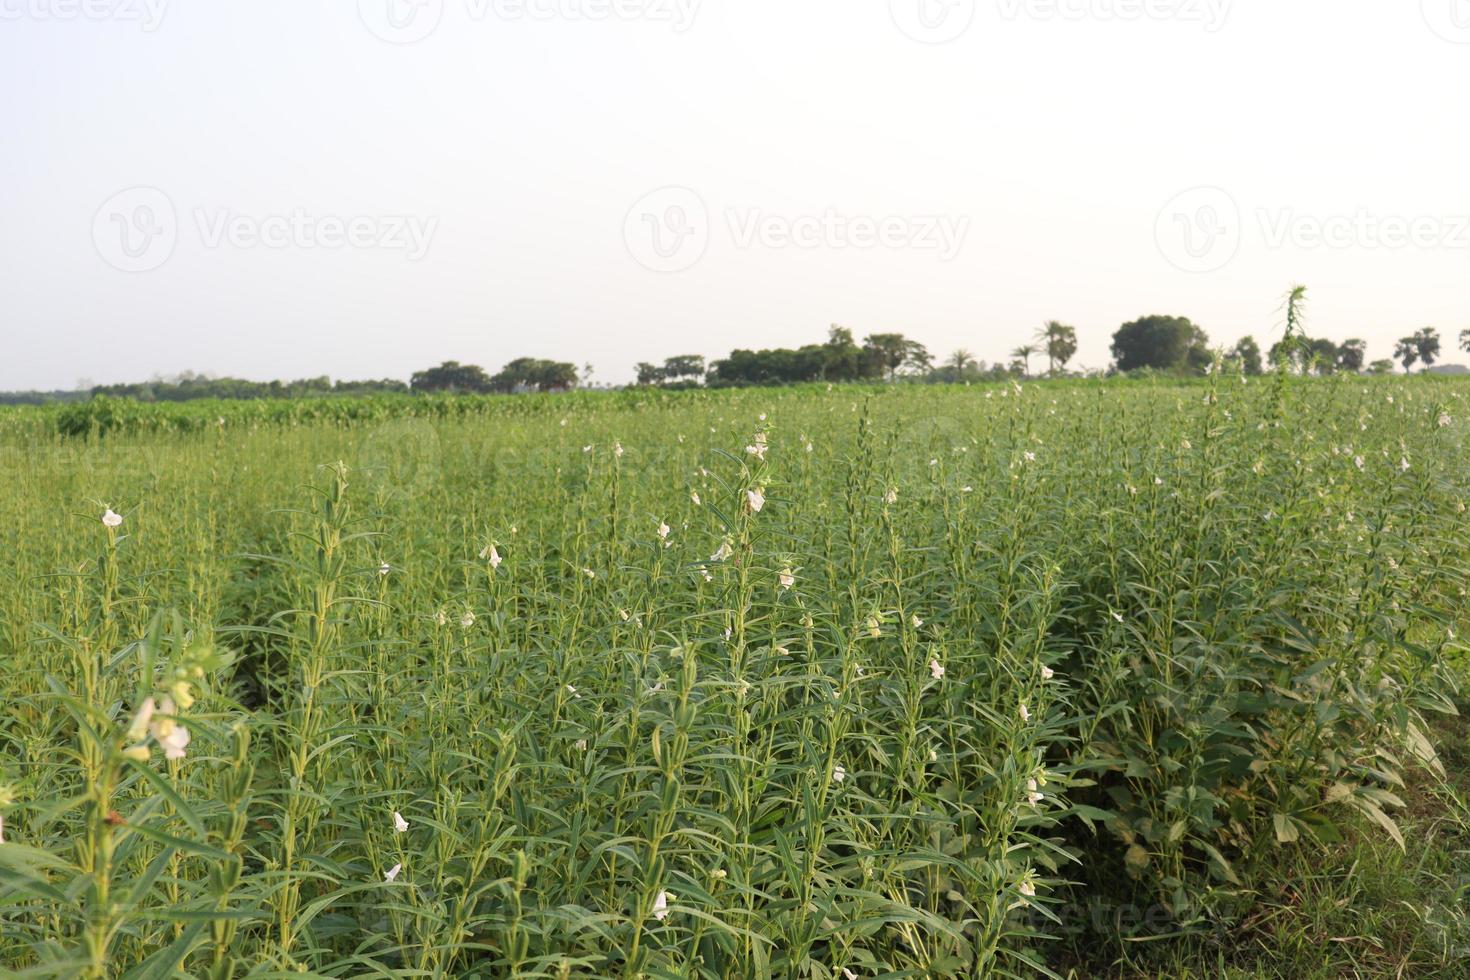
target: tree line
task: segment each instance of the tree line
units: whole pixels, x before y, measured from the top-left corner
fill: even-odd
[[[1044,359],[1046,377],[1065,376],[1079,346],[1075,327],[1048,320],[1024,343],[1010,350],[1008,361],[988,364],[961,348],[938,363],[923,343],[896,332],[871,333],[859,343],[851,329],[833,324],[825,342],[793,348],[738,349],[707,364],[704,355],[687,354],[635,365],[636,385],[673,388],[767,386],[808,382],[911,381],[948,384],[1032,377],[1033,362]],[[1185,316],[1148,315],[1121,325],[1112,335],[1110,373],[1203,374],[1220,353],[1227,368],[1259,376],[1270,367],[1284,367],[1303,373],[1390,373],[1398,362],[1407,373],[1417,365],[1431,369],[1440,358],[1443,344],[1435,327],[1422,328],[1396,342],[1392,359],[1367,360],[1367,343],[1354,337],[1341,342],[1308,335],[1305,329],[1306,288],[1294,287],[1285,300],[1286,325],[1282,338],[1266,350],[1249,334],[1222,352],[1212,348],[1206,331]],[[567,391],[589,383],[593,368],[560,361],[523,357],[511,361],[493,375],[480,366],[451,361],[414,373],[408,383],[393,379],[333,382],[329,377],[263,382],[190,373],[141,383],[98,386],[78,392],[0,392],[0,404],[71,400],[101,395],[147,401],[184,401],[203,398],[256,399],[385,393],[502,393]],[[1470,353],[1469,328],[1458,335],[1459,347]]]

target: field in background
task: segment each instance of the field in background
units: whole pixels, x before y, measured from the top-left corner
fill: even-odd
[[[0,524],[9,529],[0,602],[0,817],[0,966],[32,976],[839,977],[1016,975],[1456,975],[1469,951],[1470,817],[1463,804],[1469,740],[1453,715],[1465,669],[1467,386],[1449,379],[1218,377],[1199,383],[1084,382],[986,387],[826,388],[490,398],[45,407],[0,412]]]

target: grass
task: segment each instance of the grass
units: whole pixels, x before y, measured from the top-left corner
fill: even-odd
[[[1215,376],[1200,385],[1068,383],[978,388],[877,387],[497,399],[26,409],[0,413],[0,524],[18,530],[0,603],[1,721],[0,965],[23,976],[729,977],[1435,975],[1464,952],[1465,732],[1451,716],[1464,668],[1467,459],[1462,387],[1446,379],[1244,379]]]

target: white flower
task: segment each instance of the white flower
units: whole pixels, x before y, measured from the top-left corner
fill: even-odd
[[[1023,456],[1026,462],[1034,462],[1036,459],[1036,453],[1028,451],[1023,453]]]
[[[662,540],[667,540],[671,531],[670,527],[666,523],[661,521],[657,529],[657,535]]]
[[[911,614],[910,621],[911,628],[918,629],[924,625],[924,621],[915,614]]]
[[[1019,713],[1020,717],[1023,722],[1029,722],[1031,718],[1031,714],[1027,705],[1022,703],[1019,709]]]
[[[690,496],[692,503],[696,506],[701,506],[701,499],[697,491],[691,491]]]
[[[1360,454],[1354,457],[1354,463],[1357,469],[1362,470],[1365,468],[1365,460]]]
[[[1034,897],[1036,893],[1034,885],[1031,880],[1027,879],[1021,882],[1019,888],[1020,894],[1025,897]]]
[[[1117,622],[1121,623],[1125,620],[1122,614],[1117,612],[1112,612],[1111,615]]]
[[[596,579],[597,576],[595,571],[591,569],[583,568],[583,574],[589,579]]]
[[[387,576],[391,571],[390,563],[384,562],[379,565],[378,574],[381,576]]]
[[[448,618],[445,610],[441,609],[436,613],[435,620],[438,626],[442,626],[446,625]]]
[[[401,871],[402,867],[401,863],[395,865],[390,869],[384,873],[384,877],[387,882],[393,882]]]
[[[1154,480],[1154,485],[1158,486],[1162,486],[1164,483],[1164,479],[1157,477]]]
[[[187,728],[170,717],[154,717],[149,726],[151,734],[164,750],[166,759],[177,760],[185,758],[185,750],[191,739]],[[164,716],[172,716],[177,709],[171,696],[165,695],[158,707]]]
[[[1439,415],[1437,420],[1439,427],[1446,427],[1451,424],[1452,420],[1449,414],[1442,412]]]
[[[1044,794],[1040,792],[1037,780],[1033,778],[1027,780],[1027,800],[1032,805],[1036,805],[1042,802],[1044,798]]]
[[[763,461],[766,457],[769,447],[758,437],[757,443],[746,447],[747,454],[752,455]]]
[[[592,453],[594,446],[592,445],[585,445],[582,450],[585,453]]]
[[[726,538],[721,544],[717,551],[711,555],[710,561],[717,562],[726,560],[734,553],[730,541]]]
[[[475,624],[476,620],[475,614],[471,611],[467,611],[460,617],[460,623],[461,627],[467,629],[471,627]]]
[[[495,545],[492,543],[486,546],[480,553],[480,558],[487,561],[493,569],[497,569],[503,560]]]
[[[580,697],[577,688],[570,684],[566,684],[564,690],[574,698]]]
[[[1041,675],[1043,680],[1050,680],[1055,676],[1055,672],[1050,666],[1043,666],[1041,670]]]
[[[1410,463],[1406,457],[1402,458],[1401,457],[1400,468],[1402,471],[1406,472],[1410,470]]]
[[[747,491],[746,495],[748,504],[750,509],[753,513],[759,513],[763,509],[765,502],[765,497],[762,489],[756,488]]]
[[[779,585],[782,590],[789,589],[794,585],[795,578],[794,574],[790,568],[785,568],[779,575]]]
[[[945,673],[945,669],[936,658],[929,663],[929,669],[932,677],[936,680],[942,679]]]
[[[106,527],[115,528],[119,527],[123,521],[123,517],[117,514],[108,507],[102,516],[101,521]]]
[[[579,751],[583,752],[587,751],[588,746],[588,742],[584,737],[583,739],[579,739],[574,743],[574,747]]]
[[[131,742],[139,742],[145,738],[149,730],[156,707],[155,699],[150,696],[145,699],[140,706],[127,732],[127,739]]]
[[[891,488],[886,491],[884,498],[885,502],[890,505],[896,503],[898,498],[898,493],[896,489]]]
[[[409,829],[409,824],[402,816],[400,812],[394,811],[392,815],[395,834],[401,834],[405,832]]]
[[[613,450],[616,457],[622,457],[624,453],[624,450],[619,441],[615,441]]]
[[[832,774],[832,780],[837,783],[842,783],[845,779],[847,774],[845,768],[839,764],[834,767]]]
[[[655,919],[661,922],[667,919],[670,913],[669,908],[669,902],[676,897],[665,891],[660,891],[656,897],[652,910],[652,914]]]

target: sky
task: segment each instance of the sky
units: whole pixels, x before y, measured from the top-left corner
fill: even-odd
[[[940,358],[957,348],[1000,361],[1051,318],[1078,328],[1077,367],[1106,367],[1111,334],[1122,322],[1153,313],[1189,316],[1219,344],[1280,335],[1282,297],[1293,283],[1308,284],[1313,335],[1368,340],[1370,358],[1389,357],[1395,339],[1432,324],[1455,362],[1453,338],[1470,326],[1469,0],[505,0],[0,0],[0,287],[0,389],[63,389],[193,371],[252,378],[401,378],[450,358],[494,369],[520,355],[594,364],[597,384],[630,381],[635,362],[822,341],[830,325],[915,336]]]

